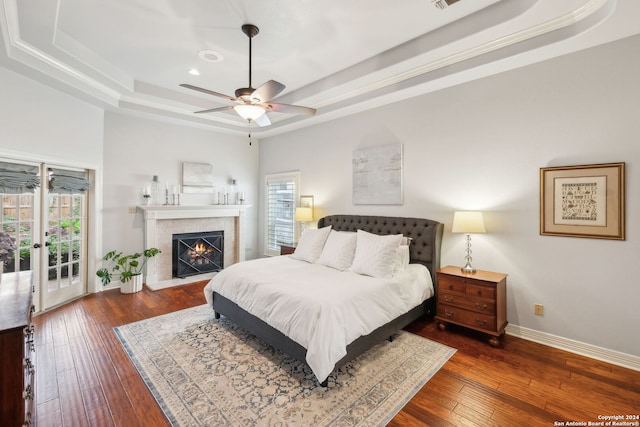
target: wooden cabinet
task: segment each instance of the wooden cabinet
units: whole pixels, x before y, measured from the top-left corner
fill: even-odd
[[[283,255],[293,254],[295,250],[295,246],[280,245],[280,254]]]
[[[33,309],[32,302],[32,293],[31,272],[3,273],[0,284],[0,424],[8,426],[16,426],[31,425],[31,419],[34,409],[33,404],[35,395],[34,330],[31,319]]]
[[[507,324],[506,313],[506,274],[479,270],[474,273],[463,273],[459,267],[447,266],[437,271],[437,314],[435,318],[439,321],[439,326],[441,330],[445,329],[447,322],[473,329],[491,335],[489,342],[492,347],[499,347],[499,337],[503,334]]]

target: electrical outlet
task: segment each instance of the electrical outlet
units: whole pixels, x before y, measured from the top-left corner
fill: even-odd
[[[128,212],[131,214],[135,214],[137,211],[137,207],[135,206],[131,206],[128,208]]]
[[[536,315],[543,316],[544,310],[544,308],[542,304],[534,304],[534,314]]]

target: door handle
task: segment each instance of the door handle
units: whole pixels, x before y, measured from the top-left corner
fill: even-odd
[[[33,248],[37,248],[36,249],[41,247],[41,244],[37,243],[36,242],[33,246]]]

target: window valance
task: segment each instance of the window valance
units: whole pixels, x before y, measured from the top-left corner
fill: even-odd
[[[13,194],[34,193],[35,189],[39,187],[40,183],[40,179],[38,175],[39,171],[39,166],[20,164],[4,162],[0,162],[0,193]]]
[[[74,194],[86,192],[90,187],[90,183],[88,177],[88,172],[84,171],[75,171],[53,168],[49,168],[49,193],[57,193]]]

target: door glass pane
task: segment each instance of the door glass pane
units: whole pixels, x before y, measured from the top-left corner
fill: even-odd
[[[70,272],[69,277],[72,285],[79,283],[81,279],[80,272],[80,264],[82,244],[82,232],[84,223],[83,214],[83,196],[75,194],[76,195],[70,195],[69,234],[69,255],[68,259]]]
[[[84,231],[84,196],[80,195],[58,194],[49,194],[48,213],[48,252],[49,258],[48,262],[49,270],[48,278],[49,282],[48,287],[49,292],[64,289],[73,285],[81,285],[84,246],[83,241]]]
[[[60,213],[60,197],[56,194],[48,194],[48,220],[47,243],[46,241],[48,256],[48,284],[47,288],[49,292],[57,290],[61,287],[60,278],[60,269],[58,266],[60,262],[60,244],[61,240]]]
[[[17,248],[12,257],[3,263],[3,272],[13,272],[31,270],[32,268],[31,246],[33,241],[34,215],[33,211],[35,198],[33,194],[0,194],[0,207],[1,213],[0,222],[2,231],[6,232],[15,240]]]

